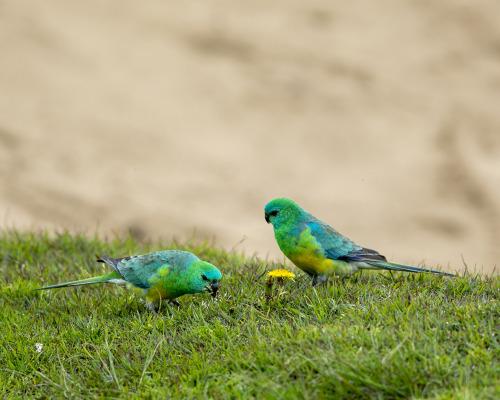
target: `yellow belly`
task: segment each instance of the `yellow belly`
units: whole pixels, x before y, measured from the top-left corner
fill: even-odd
[[[321,246],[311,234],[309,229],[305,229],[300,236],[297,245],[293,250],[288,252],[287,256],[296,266],[312,275],[322,274],[329,275],[344,275],[353,273],[355,269],[353,267],[349,262],[338,260],[334,260],[326,258],[321,249]]]
[[[325,274],[328,270],[332,268],[333,264],[332,260],[327,259],[324,257],[320,257],[313,252],[305,251],[300,254],[294,254],[289,257],[290,259],[296,266],[312,275],[319,274]]]
[[[153,286],[148,289],[142,289],[135,286],[129,283],[127,286],[127,288],[139,296],[144,298],[150,302],[155,303],[163,299],[171,299],[170,294],[166,292],[160,283],[156,284],[158,285]]]
[[[159,287],[150,287],[148,291],[146,296],[145,296],[148,301],[154,303],[155,303],[163,299],[170,299],[169,295],[163,288]]]
[[[349,275],[358,270],[355,268],[348,262],[340,260],[333,260],[319,257],[312,253],[306,254],[295,255],[289,258],[295,265],[304,271],[312,275],[320,274],[331,275]]]

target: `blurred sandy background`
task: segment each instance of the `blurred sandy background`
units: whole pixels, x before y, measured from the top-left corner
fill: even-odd
[[[282,259],[271,228],[264,220],[263,207],[271,198],[287,196],[355,241],[400,262],[462,269],[462,256],[469,266],[492,271],[500,256],[500,2],[496,0],[333,1],[251,0],[238,1],[94,0],[72,2],[64,0],[0,0],[0,206],[2,227],[69,229],[107,235],[132,229],[138,236],[186,239],[191,236],[213,239],[224,249],[236,248],[263,258]]]

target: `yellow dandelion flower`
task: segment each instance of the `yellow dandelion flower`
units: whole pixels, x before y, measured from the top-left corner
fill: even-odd
[[[270,277],[275,278],[281,278],[293,280],[293,279],[295,276],[295,274],[283,269],[278,269],[276,270],[271,271],[266,274]]]

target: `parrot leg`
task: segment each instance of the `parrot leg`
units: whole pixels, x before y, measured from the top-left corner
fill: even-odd
[[[176,299],[172,299],[171,301],[170,299],[170,303],[171,303],[178,307],[181,307],[181,305]]]
[[[146,306],[153,314],[157,314],[157,311],[156,311],[154,303],[146,301]]]
[[[323,284],[327,281],[327,276],[323,274],[318,274],[313,276],[312,285],[313,287],[317,287]]]

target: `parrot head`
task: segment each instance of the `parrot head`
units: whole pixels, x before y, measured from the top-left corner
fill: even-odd
[[[192,279],[190,285],[193,293],[201,293],[206,292],[210,293],[215,298],[219,287],[219,282],[222,276],[220,271],[216,267],[209,263],[202,261],[197,261],[189,268],[193,268]]]
[[[295,222],[298,217],[304,212],[296,203],[291,200],[284,198],[278,198],[269,202],[265,207],[265,219],[267,223],[271,223],[273,226],[275,228],[288,222]]]

